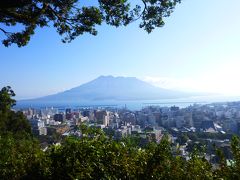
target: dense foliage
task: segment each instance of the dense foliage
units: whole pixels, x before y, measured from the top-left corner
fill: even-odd
[[[27,175],[36,174],[40,173],[40,170],[38,168],[40,162],[41,164],[43,152],[40,148],[39,143],[32,136],[31,132],[31,128],[25,116],[20,112],[16,112],[11,110],[12,106],[14,106],[16,101],[12,97],[16,95],[11,88],[8,86],[1,89],[0,94],[0,179],[18,179]]]
[[[82,138],[70,137],[66,138],[60,145],[53,145],[45,152],[41,150],[36,141],[30,138],[18,138],[14,137],[10,134],[1,136],[0,141],[0,173],[1,179],[55,179],[216,179],[220,178],[227,179],[240,179],[240,143],[239,138],[234,138],[232,144],[232,149],[234,156],[232,164],[228,165],[226,159],[222,158],[219,162],[219,167],[215,168],[206,160],[203,153],[197,152],[193,152],[188,161],[177,155],[172,155],[172,148],[167,138],[163,139],[160,144],[150,144],[145,148],[141,149],[121,141],[116,141],[106,136],[101,130],[91,128],[87,130]]]
[[[6,37],[2,42],[6,47],[13,43],[17,44],[19,47],[24,46],[29,42],[31,35],[34,35],[36,27],[44,27],[53,26],[61,36],[63,34],[63,42],[70,42],[78,36],[84,33],[89,33],[93,35],[97,34],[96,26],[104,23],[116,27],[124,25],[125,26],[134,21],[140,20],[140,28],[144,28],[149,33],[156,27],[162,27],[164,23],[163,19],[171,14],[177,3],[181,3],[181,0],[141,0],[137,1],[123,0],[105,0],[91,1],[69,0],[4,0],[0,2],[0,23],[1,25],[0,30]],[[16,26],[17,24],[17,28],[12,28]]]
[[[14,106],[16,102],[12,97],[16,96],[15,95],[15,94],[11,88],[11,87],[8,86],[3,88],[2,89],[0,92],[0,134],[5,134],[3,133],[11,132],[15,134],[22,133],[26,133],[30,134],[31,132],[31,128],[27,120],[23,114],[24,113],[18,112],[16,112],[11,110],[12,106]]]
[[[10,87],[6,87],[0,93],[1,116],[0,151],[0,179],[190,179],[188,180],[197,179],[240,179],[240,141],[239,137],[234,136],[231,145],[233,160],[229,163],[222,152],[216,149],[216,154],[219,158],[217,166],[214,166],[206,160],[204,151],[198,151],[195,149],[188,160],[182,158],[170,143],[166,135],[159,144],[154,143],[150,143],[144,148],[139,148],[137,139],[131,138],[127,138],[117,141],[108,136],[106,136],[102,130],[81,125],[79,129],[81,132],[81,137],[66,137],[60,144],[52,145],[45,151],[41,150],[38,141],[32,137],[27,126],[20,125],[26,123],[23,117],[19,115],[20,122],[18,119],[17,113],[10,110],[15,101],[11,98],[13,94]],[[184,143],[187,138],[183,136],[181,142]],[[4,116],[9,113],[13,115]],[[11,116],[16,117],[11,120]],[[13,124],[9,127],[8,123]]]

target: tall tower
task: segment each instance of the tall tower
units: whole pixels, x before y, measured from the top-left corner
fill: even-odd
[[[73,117],[72,116],[71,110],[72,109],[68,108],[66,110],[66,119],[69,120]]]

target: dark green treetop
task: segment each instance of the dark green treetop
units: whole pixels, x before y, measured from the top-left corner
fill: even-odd
[[[14,99],[11,98],[15,96],[15,94],[13,90],[12,90],[10,86],[5,86],[7,87],[3,87],[0,92],[0,111],[5,112],[8,110],[10,110],[12,106],[14,106],[16,102]]]
[[[0,92],[0,134],[8,132],[14,133],[16,135],[19,133],[26,133],[31,134],[31,128],[26,118],[23,114],[22,112],[15,112],[10,109],[16,104],[16,100],[12,99],[15,95],[14,91],[12,90],[10,86],[5,86],[7,87],[3,87]]]
[[[141,0],[137,1],[123,0],[100,0],[93,2],[94,1],[67,0],[4,0],[0,2],[0,31],[6,36],[1,42],[6,46],[13,44],[17,44],[19,47],[24,46],[29,42],[31,35],[33,35],[37,27],[42,27],[53,26],[59,34],[63,36],[62,42],[70,42],[78,36],[88,32],[93,35],[97,35],[96,25],[100,25],[103,23],[117,27],[124,25],[125,26],[139,19],[140,23],[139,27],[144,29],[149,33],[156,27],[162,27],[164,23],[163,19],[171,14],[176,5],[182,1],[180,0]],[[17,28],[12,28],[17,25]]]

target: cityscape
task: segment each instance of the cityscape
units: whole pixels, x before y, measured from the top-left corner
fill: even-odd
[[[131,111],[126,108],[106,107],[93,107],[71,108],[62,108],[60,109],[52,107],[41,109],[28,108],[21,110],[31,124],[32,131],[35,136],[39,138],[44,149],[46,150],[49,145],[60,143],[62,139],[61,137],[74,136],[80,138],[82,137],[82,133],[78,127],[82,124],[101,129],[109,136],[117,140],[119,140],[125,137],[139,137],[139,146],[145,147],[148,143],[153,142],[159,143],[162,137],[167,134],[169,141],[179,147],[182,157],[189,159],[190,153],[196,144],[207,145],[208,148],[206,156],[208,159],[214,155],[213,145],[223,149],[229,159],[231,159],[230,148],[230,141],[233,135],[240,133],[240,102],[229,102],[227,103],[215,103],[203,105],[199,104],[194,104],[184,108],[180,108],[176,106],[169,107],[151,106],[147,106],[137,111]],[[214,158],[210,159],[214,164]],[[50,138],[41,138],[45,136]]]

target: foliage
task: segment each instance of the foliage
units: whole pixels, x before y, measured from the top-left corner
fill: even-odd
[[[145,179],[174,179],[179,178],[180,180],[183,174],[182,172],[183,165],[184,163],[182,159],[178,157],[174,157],[171,152],[171,147],[167,137],[168,136],[164,137],[159,145],[155,144],[156,145],[151,145],[147,150],[147,154],[145,170],[143,174],[145,177]]]
[[[120,141],[116,141],[106,136],[101,129],[89,128],[85,125],[80,127],[82,134],[82,138],[72,137],[67,137],[61,144],[50,146],[46,152],[43,152],[36,141],[30,137],[21,138],[17,138],[11,134],[6,134],[0,138],[0,169],[1,179],[82,179],[190,179],[194,179],[198,180],[203,179],[239,179],[240,171],[240,141],[238,137],[234,137],[232,144],[232,150],[235,157],[229,166],[223,154],[218,168],[213,168],[210,162],[205,159],[205,154],[203,150],[199,151],[195,150],[190,156],[188,161],[177,155],[173,155],[171,146],[167,137],[164,137],[159,144],[151,143],[145,148],[140,148],[133,144],[126,138]]]
[[[24,46],[29,42],[31,36],[34,34],[37,27],[44,27],[53,26],[61,36],[62,34],[63,36],[62,42],[70,42],[78,36],[88,32],[93,35],[97,34],[96,26],[105,23],[112,26],[118,27],[123,25],[125,26],[134,21],[141,20],[139,27],[145,29],[149,34],[155,27],[162,27],[164,23],[163,19],[171,14],[177,4],[181,2],[181,0],[141,0],[135,4],[129,0],[102,0],[87,2],[89,1],[84,2],[77,0],[6,0],[4,1],[0,1],[0,24],[2,24],[0,31],[7,37],[1,41],[6,46],[13,44],[17,44],[19,47]],[[12,28],[18,24],[18,28],[14,28]],[[11,33],[8,29],[12,30]]]
[[[15,96],[15,94],[13,90],[12,90],[10,86],[5,86],[7,87],[3,87],[0,92],[0,111],[1,113],[5,113],[5,112],[10,110],[11,107],[15,105],[16,101],[13,99],[11,98]]]
[[[0,92],[0,134],[6,133],[7,132],[11,132],[15,134],[21,133],[31,133],[31,128],[25,116],[20,112],[15,112],[11,110],[11,106],[12,108],[14,106],[16,102],[12,97],[16,95],[15,94],[11,87],[7,86],[8,87],[3,87],[1,91]]]
[[[216,139],[221,140],[230,139],[234,136],[231,134],[227,134],[215,133],[199,132],[188,132],[187,135],[191,140],[196,140],[194,141],[201,139]]]
[[[184,145],[189,139],[190,138],[186,135],[188,134],[183,133],[179,135],[177,139],[177,141],[180,145]]]
[[[21,112],[17,112],[10,110],[15,104],[16,101],[12,98],[15,94],[11,87],[7,86],[2,88],[0,92],[0,179],[13,179],[26,178],[33,173],[36,178],[39,174],[44,174],[47,170],[43,170],[44,173],[40,173],[41,171],[41,166],[43,169],[48,166],[44,166],[44,154],[41,150],[38,142],[32,137],[31,132],[31,128],[25,116]]]
[[[206,160],[205,155],[205,147],[202,147],[200,150],[196,149],[192,152],[190,156],[190,160],[187,162],[185,172],[186,173],[185,175],[186,179],[194,179],[198,180],[203,179],[212,179],[213,177],[213,172],[211,163]]]
[[[43,157],[44,154],[39,147],[39,146],[38,142],[31,137],[29,136],[23,135],[25,136],[21,135],[16,136],[11,133],[6,133],[8,134],[1,135],[0,138],[0,179],[17,179],[33,175],[32,177],[37,177],[40,173],[41,175],[41,168],[42,166],[44,168],[48,166],[40,163],[42,163],[44,158]],[[43,170],[44,173],[47,170]]]

